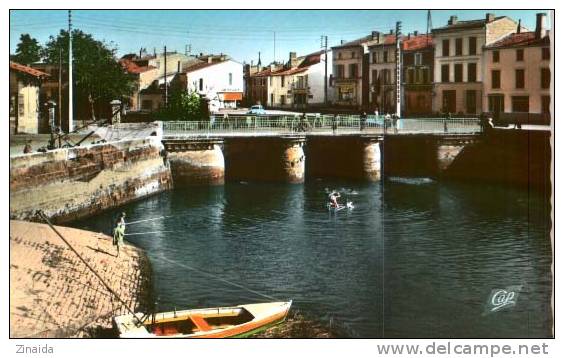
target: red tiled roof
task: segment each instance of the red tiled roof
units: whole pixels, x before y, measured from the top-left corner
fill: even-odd
[[[293,68],[285,70],[274,72],[276,73],[272,73],[272,76],[274,76],[291,75],[307,71],[307,69],[310,67],[301,67],[296,68]]]
[[[550,39],[548,35],[544,37],[539,39],[535,38],[535,32],[523,32],[521,33],[514,33],[507,36],[485,47],[489,49],[494,48],[513,47],[517,47],[537,45],[546,44],[546,45],[550,44]]]
[[[410,51],[419,50],[430,47],[433,47],[432,36],[430,35],[419,35],[417,36],[411,36],[411,38],[404,37],[402,43],[402,49],[405,51]]]
[[[185,68],[184,71],[186,73],[193,72],[197,70],[198,70],[218,64],[223,62],[214,62],[210,63],[206,62],[200,62],[191,65]]]
[[[10,62],[10,69],[12,69],[19,72],[25,73],[32,76],[40,78],[50,76],[50,75],[44,72],[38,70],[31,67],[27,66],[11,61]]]
[[[128,73],[137,74],[145,72],[155,68],[157,67],[151,66],[140,66],[135,63],[135,62],[130,60],[126,58],[122,58],[119,62],[122,66]]]
[[[325,52],[321,50],[305,56],[305,58],[299,66],[297,66],[301,68],[306,67],[320,63],[321,59],[321,55]]]

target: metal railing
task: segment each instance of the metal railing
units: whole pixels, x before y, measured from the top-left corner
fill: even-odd
[[[363,134],[415,134],[419,133],[440,134],[470,134],[480,132],[479,118],[432,118],[416,119],[402,118],[396,120],[382,116],[369,115],[364,120],[358,115],[307,115],[305,119],[298,115],[263,115],[259,116],[249,115],[231,115],[227,116],[212,116],[209,121],[163,121],[164,136],[202,137],[209,136],[270,136],[294,134]]]

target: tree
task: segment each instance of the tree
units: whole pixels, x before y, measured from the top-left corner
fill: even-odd
[[[199,121],[207,119],[206,104],[196,92],[189,92],[185,90],[176,89],[178,90],[173,90],[169,97],[168,106],[167,108],[163,108],[156,113],[156,117],[160,120],[167,121],[165,120],[186,121]]]
[[[35,38],[33,38],[28,34],[22,34],[20,37],[20,41],[17,45],[16,52],[15,56],[13,57],[16,62],[27,65],[38,62],[41,60],[42,47]]]
[[[73,73],[75,100],[77,112],[74,116],[90,112],[90,117],[94,120],[100,113],[109,108],[109,101],[116,99],[123,99],[132,93],[135,85],[133,76],[125,72],[116,59],[116,49],[103,42],[94,39],[91,35],[76,29],[72,32],[73,56]],[[62,49],[63,64],[68,65],[68,31],[61,30],[57,37],[51,36],[44,50],[44,56],[48,63],[58,63],[61,49]]]

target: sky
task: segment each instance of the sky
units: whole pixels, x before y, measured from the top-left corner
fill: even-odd
[[[427,10],[212,10],[72,10],[73,28],[78,28],[115,47],[119,56],[129,53],[138,53],[141,46],[151,53],[155,50],[160,53],[166,45],[168,51],[185,52],[189,45],[193,54],[206,53],[226,53],[239,62],[257,62],[259,50],[263,64],[270,63],[274,58],[278,61],[287,61],[290,51],[298,52],[298,56],[317,51],[321,48],[321,35],[328,36],[328,47],[339,44],[341,40],[349,41],[367,35],[374,30],[386,33],[395,27],[396,21],[402,21],[402,33],[417,31],[424,33],[427,27]],[[10,53],[14,53],[21,34],[28,33],[43,45],[48,41],[49,37],[68,27],[68,12],[64,10],[10,10]],[[431,10],[432,27],[445,26],[451,15],[457,15],[459,20],[482,19],[487,12],[508,16],[516,20],[520,19],[526,28],[534,30],[536,13],[548,10]],[[548,17],[547,27],[552,28]]]

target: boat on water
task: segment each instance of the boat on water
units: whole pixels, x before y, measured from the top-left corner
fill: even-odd
[[[353,203],[348,201],[346,205],[339,204],[336,208],[335,206],[331,205],[331,203],[327,203],[327,206],[328,210],[336,212],[341,210],[346,209],[352,210],[354,207]]]
[[[117,316],[113,318],[113,323],[118,332],[120,338],[214,338],[245,337],[263,330],[284,321],[290,309],[292,301],[276,302],[249,304],[230,307],[224,307],[197,309],[157,313],[147,315],[143,313],[137,313],[136,317],[132,314]]]

